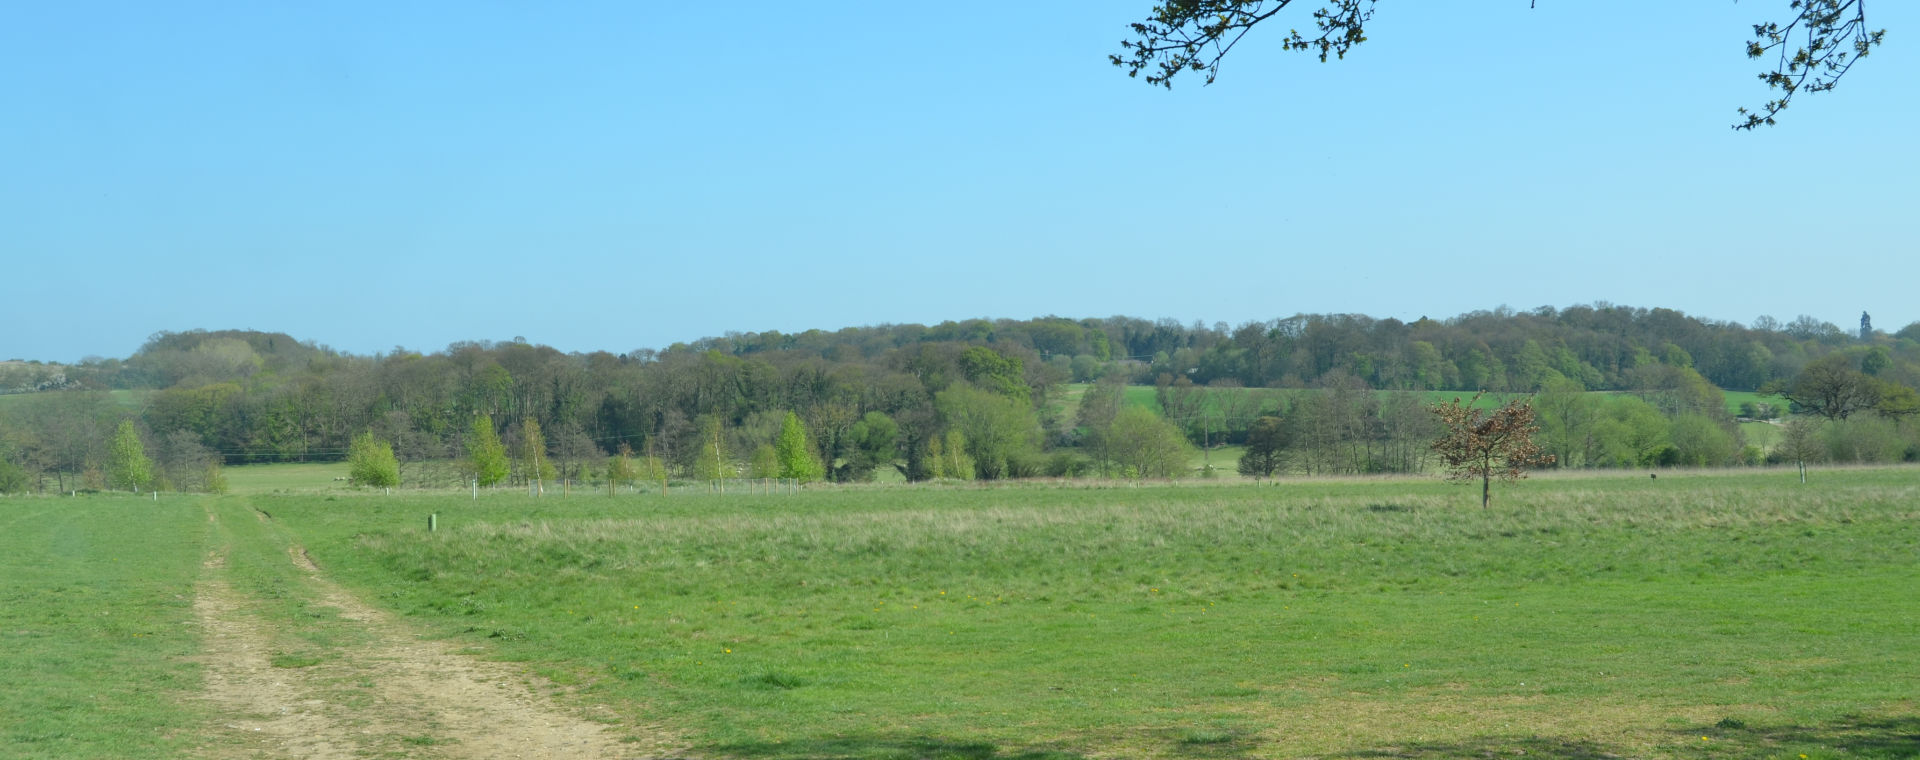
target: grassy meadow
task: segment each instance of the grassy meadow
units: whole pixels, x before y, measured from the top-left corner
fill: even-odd
[[[1492,510],[1477,507],[1477,490],[1424,479],[1287,480],[1265,487],[1230,481],[808,488],[794,495],[464,493],[372,493],[335,483],[329,464],[230,467],[233,496],[0,498],[1,674],[12,687],[0,699],[0,757],[188,757],[202,755],[210,715],[191,697],[201,686],[191,600],[209,556],[276,626],[275,667],[323,662],[356,631],[319,604],[286,556],[300,544],[329,577],[408,619],[423,635],[452,640],[479,656],[520,663],[562,685],[572,704],[612,706],[621,731],[643,742],[665,730],[699,758],[1451,757],[1904,758],[1920,756],[1920,528],[1920,472],[1910,468],[1818,470],[1804,487],[1786,470],[1540,476],[1496,491]]]
[[[179,755],[192,745],[203,717],[186,698],[199,690],[198,671],[191,659],[199,648],[192,622],[193,589],[207,532],[205,514],[189,500],[152,502],[123,494],[79,498],[0,498],[0,684],[0,757],[43,758],[117,758]]]
[[[1920,576],[1914,470],[1823,471],[1805,488],[1782,471],[1538,478],[1497,492],[1493,510],[1480,510],[1469,490],[1426,479],[1231,484],[814,489],[792,496],[596,496],[311,494],[248,497],[301,540],[330,574],[426,627],[575,687],[576,699],[617,705],[639,725],[673,725],[702,757],[1115,757],[1478,756],[1519,752],[1578,757],[1909,757],[1920,751],[1913,695],[1920,692]],[[441,532],[425,532],[426,513],[440,513]]]

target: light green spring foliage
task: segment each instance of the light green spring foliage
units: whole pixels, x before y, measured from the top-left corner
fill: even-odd
[[[939,479],[944,477],[945,467],[945,449],[941,435],[933,435],[928,439],[925,455],[925,465],[926,477],[930,479]]]
[[[32,485],[32,477],[22,468],[10,461],[0,458],[0,493],[19,493],[27,491]]]
[[[870,481],[876,469],[892,465],[897,455],[899,432],[899,425],[883,412],[869,411],[850,428],[848,439],[851,444],[844,470],[846,479],[857,481]]]
[[[949,430],[959,430],[964,436],[964,451],[973,461],[972,471],[975,477],[986,481],[1011,477],[1014,462],[1034,455],[1038,450],[1041,437],[1040,425],[1029,403],[1022,399],[962,385],[957,385],[936,394],[935,406]],[[953,452],[952,441],[948,441],[948,452]],[[948,472],[947,477],[955,477],[954,472]]]
[[[638,470],[632,458],[630,448],[626,443],[621,443],[617,452],[609,458],[606,469],[606,476],[610,493],[615,493],[619,486],[631,486],[638,477]]]
[[[394,487],[400,484],[399,466],[390,443],[375,437],[370,430],[354,438],[350,444],[348,455],[350,481],[356,484],[376,488]]]
[[[204,483],[206,491],[213,494],[224,494],[229,492],[230,488],[229,483],[224,473],[220,460],[216,457],[207,461],[204,479]]]
[[[636,462],[636,473],[638,478],[644,480],[655,483],[664,489],[669,481],[669,472],[664,462],[657,455],[649,454]]]
[[[152,463],[146,455],[137,431],[131,420],[124,420],[119,425],[109,447],[107,475],[109,487],[137,491],[152,481]]]
[[[947,443],[941,447],[941,478],[954,478],[954,480],[973,480],[973,457],[966,450],[966,434],[957,430],[947,430]]]
[[[523,419],[519,450],[519,459],[525,476],[528,480],[539,481],[553,480],[556,476],[556,472],[548,456],[547,444],[540,425],[536,419],[528,417]]]
[[[824,468],[813,452],[804,425],[796,413],[789,411],[785,416],[775,448],[775,452],[778,463],[778,477],[796,479],[803,483],[818,481],[824,476]]]
[[[505,448],[495,431],[490,416],[478,415],[473,421],[467,446],[468,450],[468,465],[479,486],[490,486],[501,482],[507,478],[510,472],[510,465]]]
[[[1125,476],[1139,478],[1177,478],[1187,474],[1187,464],[1195,449],[1175,425],[1146,408],[1130,406],[1120,409],[1116,414],[1105,436],[1104,452]]]
[[[733,467],[727,457],[723,441],[723,430],[719,420],[711,416],[701,417],[700,431],[697,441],[698,448],[692,466],[692,476],[697,480],[711,481],[734,477]]]
[[[758,479],[782,477],[779,457],[775,447],[770,444],[763,444],[755,448],[749,460],[748,473],[750,477]]]

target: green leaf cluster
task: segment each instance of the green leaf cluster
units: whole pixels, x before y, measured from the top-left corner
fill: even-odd
[[[378,488],[398,486],[400,482],[399,465],[390,443],[374,436],[369,430],[354,438],[349,448],[348,456],[350,481],[355,484]]]
[[[795,413],[789,411],[784,417],[780,434],[774,447],[774,455],[778,466],[777,477],[794,479],[803,483],[817,481],[824,477],[824,467],[814,454],[803,423]]]
[[[153,481],[152,464],[145,451],[137,431],[131,420],[123,420],[119,425],[109,447],[107,475],[109,487],[125,488],[136,492]]]
[[[474,418],[467,443],[468,465],[471,474],[480,486],[490,486],[504,481],[510,473],[510,465],[506,450],[495,431],[490,416],[480,415]]]

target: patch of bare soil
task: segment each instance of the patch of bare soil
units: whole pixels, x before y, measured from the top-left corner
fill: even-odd
[[[655,756],[670,749],[667,744],[637,743],[602,724],[561,709],[537,688],[533,677],[511,666],[460,655],[444,642],[422,640],[385,612],[368,606],[322,576],[304,551],[295,546],[289,557],[319,587],[322,600],[366,632],[361,641],[330,647],[324,655],[300,660],[275,651],[276,643],[288,640],[248,607],[248,600],[221,576],[225,563],[211,557],[194,606],[206,640],[207,696],[224,716],[207,750],[215,757],[336,759],[365,757],[474,758],[623,758]]]

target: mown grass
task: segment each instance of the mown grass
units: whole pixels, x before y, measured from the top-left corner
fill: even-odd
[[[1671,475],[1659,478],[1545,476],[1498,491],[1493,510],[1479,510],[1473,493],[1425,479],[1289,482],[1282,485],[815,489],[793,496],[588,497],[256,496],[346,582],[428,626],[622,707],[635,724],[668,723],[691,737],[697,754],[736,757],[1451,756],[1909,757],[1919,753],[1913,696],[1920,688],[1919,511],[1913,469],[1839,471],[1801,488],[1784,472]],[[440,512],[442,531],[424,532],[426,512]]]
[[[314,463],[282,463],[234,466],[223,468],[230,492],[237,495],[247,495],[280,492],[347,491],[353,487],[341,479],[347,476],[349,469],[345,462],[318,462]]]
[[[0,758],[113,758],[178,756],[195,744],[205,715],[191,698],[199,689],[198,669],[190,658],[198,652],[198,638],[192,624],[193,589],[206,530],[205,514],[190,500],[166,499],[156,502],[125,495],[103,495],[85,498],[0,498],[0,685]]]
[[[1778,410],[1784,417],[1787,406],[1786,400],[1775,396],[1764,395],[1751,391],[1723,391],[1725,403],[1728,414],[1738,416],[1741,404],[1745,403],[1766,404],[1771,405]]]
[[[244,497],[162,495],[159,500],[112,493],[78,497],[15,497],[0,499],[0,684],[0,758],[121,758],[198,757],[224,742],[214,727],[224,720],[202,696],[206,651],[194,608],[196,596],[211,579],[231,585],[244,608],[235,612],[263,621],[272,667],[304,668],[332,661],[340,646],[364,640],[364,631],[321,602],[310,580],[292,563],[293,536]],[[334,696],[349,700],[359,695],[342,686]]]

